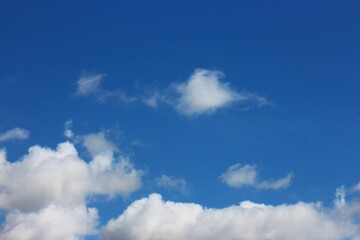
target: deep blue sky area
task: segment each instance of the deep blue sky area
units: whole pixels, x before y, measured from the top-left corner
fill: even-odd
[[[0,148],[6,148],[9,161],[14,162],[27,153],[28,148],[36,144],[53,148],[66,139],[63,135],[65,121],[73,119],[73,132],[83,135],[109,129],[115,130],[109,137],[137,167],[145,170],[142,188],[126,198],[118,198],[108,201],[98,200],[90,204],[99,207],[102,224],[119,213],[134,200],[154,192],[160,192],[166,199],[199,203],[209,207],[224,207],[246,200],[269,204],[294,203],[300,201],[321,201],[331,206],[336,187],[343,185],[350,188],[359,182],[360,134],[360,0],[249,1],[12,1],[0,0],[0,133],[15,127],[21,127],[31,132],[28,140],[0,142]],[[208,114],[191,117],[182,115],[170,106],[161,106],[154,109],[137,102],[127,104],[110,101],[100,102],[90,97],[76,96],[77,81],[83,73],[105,74],[101,87],[110,90],[118,89],[133,97],[150,89],[168,89],[172,84],[187,81],[197,68],[222,71],[224,75],[223,81],[236,91],[257,93],[272,102],[270,106],[255,107],[245,110],[235,104]],[[291,172],[295,175],[289,188],[277,190],[261,190],[248,187],[231,189],[218,177],[236,163],[256,165],[260,171],[260,179],[277,179]],[[189,189],[186,194],[156,187],[152,180],[162,174],[185,179]],[[80,155],[87,159],[86,151],[79,145]],[[350,197],[358,198],[358,193],[350,193]]]

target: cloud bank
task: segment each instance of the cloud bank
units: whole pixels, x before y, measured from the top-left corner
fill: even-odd
[[[275,206],[254,203],[246,200],[240,204],[221,209],[204,208],[200,205],[192,203],[181,203],[163,200],[159,194],[151,194],[150,196],[134,202],[117,218],[110,221],[101,231],[102,239],[107,240],[160,240],[171,239],[175,240],[190,239],[194,240],[201,239],[216,240],[220,239],[227,240],[242,239],[246,240],[265,239],[275,239],[279,240],[300,239],[336,240],[341,239],[360,239],[360,230],[359,226],[352,217],[359,214],[359,206],[351,206],[341,209],[324,209],[320,203],[307,203],[299,202],[295,204],[287,204]]]
[[[0,240],[14,240],[18,239],[27,240],[37,240],[41,239],[58,240],[71,240],[82,239],[82,236],[87,235],[92,235],[97,233],[96,227],[98,216],[97,210],[93,208],[87,208],[84,206],[69,207],[65,208],[54,205],[49,206],[37,212],[26,213],[16,210],[11,212],[6,216],[5,223],[0,234]]]
[[[30,133],[28,130],[21,128],[16,127],[16,128],[11,129],[3,133],[0,133],[0,142],[3,142],[11,140],[21,140],[28,139],[30,134]]]
[[[267,180],[259,181],[259,175],[258,168],[254,165],[248,165],[236,164],[229,167],[225,173],[221,174],[220,179],[230,187],[237,188],[245,187],[246,186],[250,186],[254,187],[258,189],[270,189],[277,190],[287,188],[291,183],[293,176],[292,172],[286,176],[277,180]]]
[[[86,206],[93,195],[102,195],[111,198],[119,195],[126,196],[139,189],[142,183],[142,171],[135,169],[131,162],[125,157],[115,158],[116,147],[104,137],[104,133],[100,133],[84,135],[81,139],[83,144],[90,154],[92,160],[88,162],[80,158],[74,145],[69,142],[60,143],[55,150],[46,147],[36,146],[29,148],[29,152],[18,161],[12,163],[7,160],[5,150],[0,150],[0,208],[8,212],[0,229],[0,240],[8,240],[21,239],[28,240],[49,239],[53,240],[62,239],[71,240],[82,239],[85,235],[97,234],[97,228],[98,214],[97,209]]]

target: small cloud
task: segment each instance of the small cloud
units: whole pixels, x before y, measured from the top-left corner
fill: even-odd
[[[167,189],[171,189],[179,191],[183,193],[189,192],[188,191],[188,185],[185,179],[181,178],[177,178],[172,176],[164,175],[164,174],[159,177],[155,179],[155,182],[158,187],[161,187]]]
[[[263,181],[256,185],[257,188],[262,189],[266,189],[264,190],[271,189],[276,190],[288,188],[287,187],[290,185],[293,178],[293,174],[291,173],[288,174],[288,175],[284,177],[277,180],[267,180]]]
[[[256,184],[258,172],[256,166],[250,165],[246,165],[237,164],[230,166],[227,171],[220,176],[221,180],[227,184],[228,186],[233,187],[239,188],[245,186],[253,186]]]
[[[345,200],[346,195],[346,191],[345,186],[341,186],[337,188],[336,189],[335,196],[334,205],[339,209],[344,207],[346,203],[346,198]]]
[[[69,120],[67,120],[64,125],[64,136],[70,139],[72,139],[74,136],[75,135],[73,131],[72,130],[73,120],[71,119]]]
[[[0,133],[0,142],[3,142],[11,140],[24,140],[29,138],[30,133],[28,130],[21,128],[16,127],[16,128],[11,129],[3,133]]]
[[[248,108],[253,105],[260,106],[268,105],[269,101],[265,98],[252,93],[242,92],[238,92],[231,88],[229,83],[221,81],[224,76],[223,72],[203,69],[197,69],[190,77],[188,81],[184,83],[176,84],[175,88],[179,96],[175,102],[175,107],[178,112],[190,116],[194,116],[208,113],[212,113],[221,108],[223,108],[235,103],[240,104]]]
[[[96,101],[101,102],[105,102],[109,101],[118,104],[127,104],[132,103],[138,100],[137,97],[130,96],[120,89],[108,90],[101,87],[101,82],[105,79],[105,74],[83,73],[77,81],[77,86],[76,95],[86,97],[84,96],[89,96],[94,97]]]
[[[225,173],[221,174],[220,179],[230,187],[239,188],[247,186],[251,186],[259,189],[270,190],[268,189],[277,190],[286,188],[290,185],[293,178],[293,174],[291,173],[284,177],[277,180],[267,180],[259,181],[258,177],[259,173],[257,167],[254,165],[248,165],[236,164],[229,167]]]
[[[85,74],[82,74],[77,82],[77,89],[76,94],[80,96],[88,96],[88,95],[96,93],[98,90],[99,92],[99,86],[105,75],[103,74],[83,73]]]

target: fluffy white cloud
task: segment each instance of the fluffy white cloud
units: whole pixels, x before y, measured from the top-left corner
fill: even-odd
[[[0,142],[2,142],[10,140],[21,140],[28,139],[30,134],[30,133],[28,130],[21,128],[16,127],[16,128],[11,129],[3,133],[0,133]]]
[[[286,176],[277,180],[267,180],[259,181],[258,176],[259,175],[257,167],[253,165],[246,165],[236,164],[229,167],[225,173],[221,174],[220,179],[230,187],[239,188],[246,186],[252,186],[258,189],[271,189],[276,190],[285,188],[289,186],[293,177],[293,173],[290,173]]]
[[[112,197],[118,195],[126,195],[138,189],[141,185],[141,178],[142,172],[135,169],[132,165],[129,160],[122,158],[115,160],[107,144],[104,144],[104,149],[109,151],[100,151],[101,149],[91,149],[93,154],[93,158],[89,163],[79,158],[78,154],[73,144],[66,142],[58,145],[56,150],[38,146],[31,147],[28,154],[23,157],[21,161],[11,163],[6,160],[6,155],[4,150],[0,150],[0,208],[17,209],[24,211],[38,210],[51,204],[64,205],[69,206],[79,204],[83,204],[88,196],[95,194],[103,194]],[[97,138],[91,135],[90,138]]]
[[[186,193],[188,190],[188,186],[186,180],[182,178],[178,178],[171,176],[169,176],[164,174],[159,177],[155,179],[155,182],[158,187],[161,187],[167,189],[171,189],[179,191],[183,193]]]
[[[233,103],[237,102],[242,104],[253,105],[257,105],[261,106],[269,103],[265,98],[249,93],[242,93],[231,89],[229,83],[225,83],[220,81],[223,76],[222,72],[203,69],[197,69],[189,79],[187,82],[174,85],[179,95],[179,96],[175,103],[175,108],[181,113],[189,116],[207,113],[211,113],[221,108],[228,106]]]
[[[25,213],[15,210],[11,212],[7,215],[4,223],[0,232],[0,240],[14,240],[18,239],[25,240],[37,240],[41,239],[58,240],[73,240],[82,239],[85,235],[94,234],[96,233],[97,218],[97,210],[93,208],[87,208],[83,206],[69,207],[64,208],[55,205],[51,205],[37,212]]]
[[[103,240],[160,240],[171,239],[175,240],[190,239],[194,240],[201,239],[216,240],[221,239],[225,240],[242,239],[246,240],[267,239],[285,240],[290,239],[316,239],[321,240],[354,239],[360,239],[360,227],[352,220],[352,216],[359,213],[359,207],[352,207],[337,209],[324,209],[320,203],[305,203],[301,202],[294,204],[274,206],[254,203],[249,201],[242,202],[238,205],[220,209],[209,209],[193,203],[180,203],[162,200],[161,196],[157,194],[151,194],[148,198],[144,198],[134,202],[116,219],[111,219],[101,232]]]
[[[77,82],[77,89],[76,94],[81,96],[85,96],[96,93],[99,89],[99,86],[101,82],[104,78],[104,75],[102,74],[98,74],[84,73],[79,79]]]

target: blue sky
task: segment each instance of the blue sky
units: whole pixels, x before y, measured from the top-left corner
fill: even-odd
[[[175,205],[181,202],[220,210],[247,200],[255,203],[278,206],[284,204],[294,207],[299,202],[321,202],[326,211],[334,211],[335,190],[340,188],[348,201],[357,207],[359,198],[360,120],[360,43],[360,3],[356,1],[306,1],[297,1],[106,1],[75,2],[71,1],[0,1],[0,146],[7,156],[2,159],[11,167],[4,167],[0,181],[0,202],[2,225],[0,236],[7,240],[19,236],[25,239],[98,239],[152,239],[159,236],[125,232],[133,225],[143,229],[147,222],[137,225],[136,217],[123,217],[129,221],[111,229],[109,219],[115,219],[136,200],[143,199],[151,207],[153,202],[173,201]],[[34,226],[35,235],[18,235],[15,225],[32,226],[29,222],[17,220],[10,223],[10,216],[36,214],[56,208],[72,209],[75,205],[98,220],[79,232],[74,231],[62,236],[50,230],[44,233]],[[55,176],[44,162],[58,161],[71,159],[68,167],[75,170],[78,163],[86,177],[81,180],[67,175],[67,167],[60,165],[64,175],[55,180],[34,168],[41,166]],[[345,218],[344,223],[355,226],[356,232],[327,236],[322,234],[323,239],[358,238],[360,225]],[[244,239],[290,239],[291,235],[264,235],[253,238],[244,235]],[[31,191],[18,195],[19,185],[38,190],[44,197],[31,195]],[[82,188],[78,190],[53,190],[64,183]],[[188,234],[169,231],[164,235],[183,240]],[[28,148],[39,144],[39,155],[28,153]],[[56,149],[57,144],[67,142],[63,147],[70,157]],[[49,180],[49,186],[38,185],[33,179]],[[314,233],[299,239],[322,239]],[[192,232],[193,240],[206,236]],[[125,169],[116,168],[125,162],[130,165]],[[97,209],[97,214],[90,214],[89,208]],[[220,234],[224,239],[234,239]],[[61,194],[70,194],[69,199]]]

